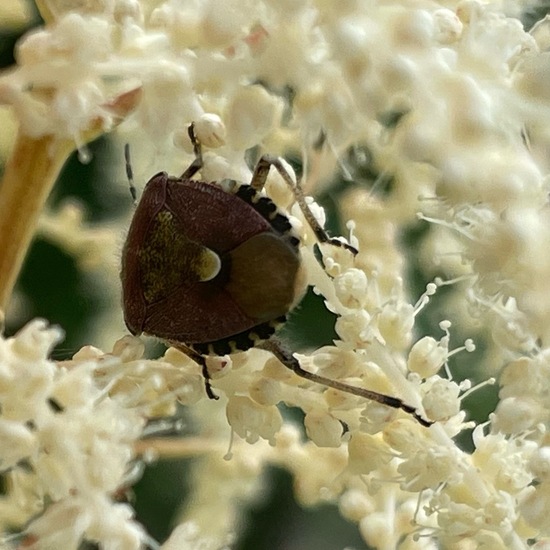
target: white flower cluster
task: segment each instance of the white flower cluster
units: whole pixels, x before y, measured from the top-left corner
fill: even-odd
[[[361,174],[340,205],[350,230],[349,242],[360,250],[355,258],[347,250],[323,245],[321,267],[313,252],[314,239],[287,186],[273,174],[266,191],[292,214],[292,222],[303,238],[302,254],[308,282],[336,315],[337,342],[299,357],[302,368],[351,385],[398,397],[436,424],[428,428],[389,407],[302,380],[261,349],[207,361],[219,402],[207,401],[198,367],[173,349],[159,362],[144,361],[134,339],[120,341],[109,363],[99,351],[85,348],[64,371],[44,358],[59,334],[35,323],[2,346],[1,420],[10,443],[0,448],[1,465],[15,478],[0,515],[4,527],[20,526],[41,512],[23,531],[40,548],[62,541],[57,547],[73,548],[83,535],[108,547],[136,548],[146,539],[124,504],[113,504],[113,495],[127,480],[133,444],[142,434],[142,418],[172,414],[178,401],[194,410],[203,437],[215,443],[195,475],[195,503],[164,547],[200,546],[215,548],[230,542],[237,520],[231,510],[233,499],[253,498],[258,489],[258,474],[268,461],[286,467],[294,474],[297,499],[305,505],[336,501],[343,515],[358,524],[364,540],[373,548],[525,548],[550,544],[550,453],[548,449],[550,293],[548,178],[550,91],[547,80],[550,20],[543,20],[529,33],[496,2],[460,1],[382,2],[311,0],[165,0],[39,0],[48,24],[19,43],[16,70],[0,78],[0,101],[13,105],[24,133],[78,140],[94,120],[110,121],[104,105],[123,91],[141,88],[141,101],[124,130],[170,152],[191,153],[184,129],[191,120],[206,149],[203,179],[250,179],[244,152],[254,148],[280,153],[297,150],[304,156],[304,187],[309,193],[327,184],[338,164],[347,173],[346,150],[368,150],[380,179],[367,191]],[[477,388],[454,380],[448,362],[455,353],[474,351],[471,339],[454,350],[450,343],[450,321],[440,321],[442,334],[418,335],[417,318],[437,290],[456,279],[448,317],[466,333],[478,333],[480,324],[493,339],[490,359],[502,369],[500,402],[486,424],[474,426],[472,453],[459,448],[453,438],[474,424],[467,421],[461,401]],[[441,275],[417,300],[410,300],[406,253],[399,247],[399,231],[418,217],[433,222],[419,254],[426,272]],[[307,441],[284,419],[279,403],[302,408]],[[219,442],[229,423],[235,442],[229,464],[221,462]],[[310,200],[313,215],[324,225],[324,210]],[[378,183],[391,181],[388,195],[377,194]],[[223,520],[213,533],[212,510]],[[58,521],[61,516],[74,518],[69,526]]]
[[[51,348],[62,339],[63,333],[59,328],[47,326],[45,322],[37,320],[24,327],[15,337],[0,340],[0,465],[10,489],[0,500],[0,522],[3,533],[20,530],[22,539],[14,547],[77,548],[82,539],[100,541],[104,548],[139,548],[146,536],[140,525],[134,521],[132,508],[127,504],[117,502],[117,493],[133,481],[129,468],[134,457],[133,443],[142,433],[144,420],[135,409],[124,406],[121,399],[113,398],[94,381],[95,361],[82,359],[72,368],[61,368],[48,358]],[[120,359],[113,356],[111,361],[120,363]]]

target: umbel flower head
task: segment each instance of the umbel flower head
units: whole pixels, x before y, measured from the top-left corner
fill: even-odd
[[[192,2],[131,0],[37,0],[45,24],[25,35],[16,46],[16,65],[0,75],[0,100],[18,121],[18,135],[0,186],[0,306],[5,310],[26,251],[36,229],[96,274],[113,310],[88,321],[90,341],[68,361],[54,362],[49,354],[63,332],[41,320],[30,321],[17,332],[0,338],[0,463],[7,487],[0,501],[1,544],[6,548],[77,549],[87,540],[107,549],[231,547],[243,525],[240,505],[255,501],[264,490],[261,474],[268,464],[285,468],[293,475],[295,500],[306,507],[329,502],[358,527],[364,542],[374,548],[524,548],[547,545],[550,538],[548,425],[550,281],[547,156],[550,91],[548,84],[548,20],[542,17],[529,32],[523,24],[534,12],[527,3],[516,3],[508,14],[500,2],[330,2],[319,0],[197,0]],[[136,185],[160,170],[179,175],[194,159],[186,128],[193,121],[205,154],[201,180],[250,182],[252,165],[264,153],[300,158],[305,199],[321,228],[331,218],[312,196],[329,194],[347,228],[345,239],[359,251],[355,257],[343,248],[318,244],[288,185],[275,173],[269,176],[264,192],[287,213],[297,235],[305,278],[331,315],[335,335],[322,346],[302,346],[296,357],[305,371],[399,398],[435,423],[428,429],[404,412],[299,378],[265,349],[207,359],[206,366],[219,401],[208,400],[199,366],[172,347],[159,359],[145,359],[143,342],[126,334],[120,315],[118,267],[122,227],[88,226],[79,206],[65,206],[38,216],[69,152],[77,148],[86,157],[86,143],[104,132],[132,145]],[[147,462],[163,456],[196,457],[189,469],[191,496],[168,540],[155,541],[136,519],[127,495]],[[481,421],[470,419],[466,406],[499,377],[497,402]],[[186,430],[176,418],[183,406],[193,426],[193,437],[166,437]],[[290,421],[289,408],[303,411],[303,423]],[[467,374],[457,372],[455,360],[469,363]]]

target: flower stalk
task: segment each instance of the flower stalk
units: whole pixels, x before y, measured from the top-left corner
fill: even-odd
[[[24,260],[33,238],[40,215],[63,166],[75,148],[75,141],[49,134],[35,138],[20,130],[15,143],[13,151],[7,163],[0,186],[0,309],[5,311]],[[121,122],[136,106],[142,93],[139,87],[118,95],[115,99],[104,105],[105,110],[111,115],[110,122],[114,126]],[[82,145],[96,138],[109,129],[102,117],[95,117],[82,134],[79,141]]]
[[[63,166],[73,149],[70,142],[57,140],[51,135],[34,138],[20,132],[16,140],[13,152],[7,163],[0,186],[0,309],[5,310],[7,306],[20,270],[33,238],[39,216]]]

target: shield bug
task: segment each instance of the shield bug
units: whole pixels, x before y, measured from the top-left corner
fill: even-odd
[[[319,242],[347,248],[353,255],[358,252],[350,245],[329,237],[316,220],[306,203],[300,185],[293,181],[279,158],[264,155],[256,165],[250,185],[228,180],[212,183],[191,179],[202,167],[202,151],[191,123],[188,133],[194,148],[195,159],[179,178],[160,172],[150,179],[136,208],[123,251],[121,272],[124,316],[127,327],[134,336],[143,333],[160,338],[183,352],[201,366],[208,397],[216,399],[210,385],[205,356],[229,354],[258,346],[270,351],[288,368],[305,379],[404,410],[426,426],[431,425],[400,399],[346,384],[303,370],[294,355],[273,338],[274,333],[286,320],[286,315],[301,300],[306,285],[301,274],[300,241],[288,218],[271,199],[261,194],[271,166],[275,168],[293,191],[296,200]],[[132,195],[136,198],[128,147],[126,147],[126,167]]]

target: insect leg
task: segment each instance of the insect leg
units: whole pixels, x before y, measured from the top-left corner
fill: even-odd
[[[204,379],[205,389],[207,396],[211,399],[216,400],[220,398],[213,392],[210,382],[211,378],[208,371],[205,357],[201,355],[189,347],[184,344],[180,342],[173,341],[169,341],[169,344],[173,347],[177,349],[186,355],[201,367],[202,373]]]
[[[427,427],[431,426],[434,423],[425,419],[417,413],[416,409],[404,403],[401,399],[376,392],[363,388],[353,386],[304,370],[298,361],[289,350],[282,346],[280,342],[274,339],[270,339],[262,344],[261,347],[271,352],[286,367],[303,378],[335,389],[380,403],[393,408],[400,409],[414,417],[421,425]]]
[[[355,255],[359,252],[354,247],[339,240],[328,236],[326,232],[317,221],[306,202],[303,191],[299,182],[294,182],[282,162],[280,158],[269,155],[263,155],[258,162],[255,168],[250,186],[258,192],[262,190],[265,184],[270,168],[274,167],[293,192],[296,200],[306,220],[320,243],[326,243],[345,248]]]
[[[188,134],[193,146],[193,150],[195,157],[193,161],[180,177],[180,179],[184,180],[188,180],[194,175],[203,167],[202,148],[195,134],[195,129],[194,123],[191,123],[188,128]]]

